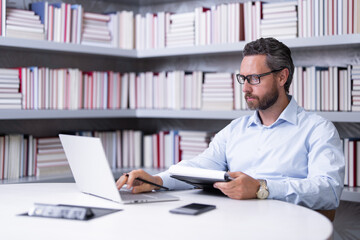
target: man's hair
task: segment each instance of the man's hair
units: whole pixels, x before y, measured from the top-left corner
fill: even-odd
[[[293,61],[291,55],[291,51],[286,45],[279,41],[273,38],[261,38],[254,41],[247,43],[244,48],[243,52],[243,56],[260,55],[266,55],[266,63],[268,67],[272,70],[277,70],[287,68],[289,72],[288,78],[284,86],[286,93],[289,93],[289,88],[291,84],[293,76],[294,70],[294,66]]]

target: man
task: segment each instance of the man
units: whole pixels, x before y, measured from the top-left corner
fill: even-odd
[[[282,43],[272,38],[261,38],[246,45],[243,51],[243,58],[237,80],[242,84],[246,102],[250,109],[256,110],[252,116],[245,116],[234,120],[226,127],[216,134],[208,149],[198,156],[190,160],[179,162],[180,165],[228,171],[234,181],[214,183],[214,187],[220,190],[229,197],[235,199],[269,198],[281,200],[305,206],[314,209],[335,209],[339,204],[343,186],[344,170],[344,158],[340,139],[336,129],[331,122],[313,113],[305,112],[288,93],[292,79],[294,68],[290,49]],[[135,178],[140,177],[172,189],[186,188],[190,186],[182,182],[171,178],[167,171],[153,177],[142,170],[131,171],[128,177],[124,175],[116,182],[119,189],[126,183],[136,193],[156,189],[151,185],[138,183]]]

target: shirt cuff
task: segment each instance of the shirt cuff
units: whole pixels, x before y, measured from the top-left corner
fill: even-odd
[[[171,190],[189,189],[191,189],[195,187],[182,181],[177,180],[171,177],[169,172],[167,171],[164,171],[155,175],[161,177],[163,182],[163,186],[168,188]]]
[[[283,181],[270,180],[266,180],[268,189],[269,190],[269,194],[268,198],[271,199],[282,199],[285,197],[287,190],[287,184]]]
[[[172,183],[172,178],[171,178],[169,173],[167,172],[169,171],[166,171],[162,172],[155,175],[161,177],[161,178],[163,182],[163,186],[169,188],[169,189],[173,189],[174,187],[174,183]]]

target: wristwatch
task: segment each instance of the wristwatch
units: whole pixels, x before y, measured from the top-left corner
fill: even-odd
[[[260,183],[260,185],[259,189],[256,194],[258,199],[266,199],[269,195],[269,191],[267,185],[266,180],[260,179],[258,179]]]

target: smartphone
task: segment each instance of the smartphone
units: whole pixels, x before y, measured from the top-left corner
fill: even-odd
[[[212,210],[216,208],[216,206],[214,205],[203,204],[197,203],[193,203],[186,205],[173,209],[170,210],[171,213],[182,214],[192,215],[196,215]]]

